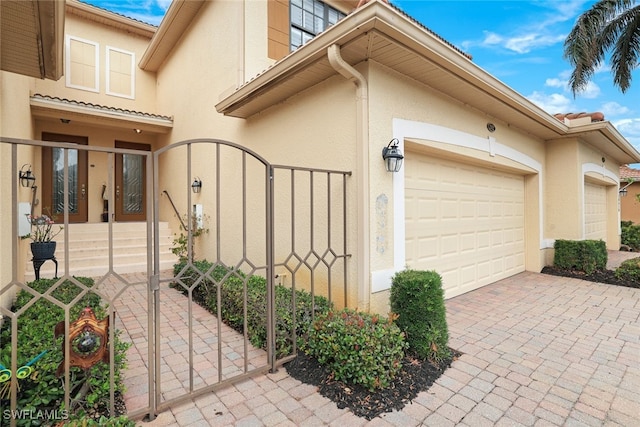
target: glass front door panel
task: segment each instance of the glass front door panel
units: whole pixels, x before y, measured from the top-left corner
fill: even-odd
[[[123,182],[123,214],[144,214],[144,157],[139,155],[123,154],[122,164]]]
[[[53,187],[53,195],[52,205],[54,214],[64,214],[65,195],[64,180],[64,161],[65,149],[53,148],[53,175],[52,179]],[[82,192],[79,188],[78,175],[78,150],[68,150],[68,207],[70,215],[78,213],[79,200]]]

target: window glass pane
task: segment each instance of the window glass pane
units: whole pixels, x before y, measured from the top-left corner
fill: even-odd
[[[306,11],[304,11],[303,16],[303,25],[304,29],[313,32],[314,30],[314,18],[313,14]]]
[[[324,14],[325,5],[323,3],[319,2],[315,2],[314,7],[314,14],[322,17]]]
[[[337,10],[331,9],[328,11],[328,19],[329,25],[335,24],[338,20],[339,18]]]
[[[303,44],[306,43],[311,40],[314,36],[314,35],[307,33],[303,33],[302,35],[303,39],[302,42]]]
[[[302,7],[302,0],[291,0],[291,4],[300,8]]]
[[[302,45],[302,33],[299,29],[295,28],[291,28],[291,46],[293,51]]]
[[[295,25],[302,26],[302,10],[301,8],[296,6],[292,6],[291,9],[291,23]]]
[[[313,9],[314,4],[313,0],[303,0],[303,7],[305,11],[313,12],[314,8]]]
[[[325,28],[324,24],[324,20],[320,17],[315,17],[315,26],[314,24],[315,32],[316,34],[322,32]]]

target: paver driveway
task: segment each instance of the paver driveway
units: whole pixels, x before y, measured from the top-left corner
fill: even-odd
[[[495,425],[640,426],[640,290],[526,272],[446,301],[451,346],[464,353],[428,391],[422,393],[401,411],[388,413],[369,421],[357,417],[316,393],[315,387],[303,384],[287,375],[285,370],[239,383],[215,394],[204,396],[161,413],[153,422],[139,424],[150,426],[254,425],[411,426],[491,426]]]

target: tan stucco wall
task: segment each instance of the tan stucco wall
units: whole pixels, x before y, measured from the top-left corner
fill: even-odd
[[[18,267],[26,262],[27,240],[18,240],[18,259],[14,259],[12,249],[13,236],[12,232],[17,212],[17,206],[15,213],[12,207],[12,187],[8,184],[16,182],[17,198],[18,203],[31,201],[31,191],[25,188],[20,187],[16,176],[12,176],[11,151],[11,144],[0,143],[0,182],[4,183],[0,187],[0,241],[4,242],[0,247],[0,289],[13,280],[12,271],[14,266],[18,266],[16,280],[23,280],[24,269]],[[0,71],[0,132],[1,136],[23,139],[28,139],[32,137],[28,98],[23,95],[28,92],[29,84],[32,79],[11,73]],[[19,170],[24,163],[34,164],[34,150],[27,147],[19,147],[17,154],[16,168]],[[13,292],[6,292],[0,298],[0,305],[7,307],[11,304],[13,297]]]
[[[640,202],[637,197],[640,192],[640,182],[635,182],[627,187],[627,196],[620,196],[621,208],[621,221],[631,221],[636,224],[640,224]],[[626,182],[620,182],[621,189],[629,184]]]
[[[65,34],[94,42],[99,44],[99,93],[66,86],[66,75],[57,81],[32,79],[32,92],[74,100],[81,100],[85,102],[113,107],[145,112],[157,113],[155,91],[155,74],[141,70],[138,66],[140,60],[149,43],[149,39],[91,21],[86,20],[74,15],[66,14],[65,19]],[[135,100],[106,94],[106,50],[108,46],[135,53]]]
[[[547,171],[545,178],[545,205],[546,209],[545,228],[545,236],[550,239],[582,239],[582,204],[580,187],[583,181],[578,154],[578,140],[571,139],[548,142],[546,159]]]

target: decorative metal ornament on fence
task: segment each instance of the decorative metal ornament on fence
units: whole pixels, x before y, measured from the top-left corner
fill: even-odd
[[[83,309],[76,321],[72,322],[69,326],[69,335],[68,340],[70,345],[69,354],[69,367],[76,366],[86,370],[90,368],[101,361],[109,363],[108,341],[109,333],[109,316],[102,320],[97,320],[95,314],[90,307]],[[60,335],[64,336],[65,322],[61,321],[55,326],[54,337],[56,340]],[[56,375],[59,376],[63,373],[65,362],[64,352],[65,344],[63,340],[62,347],[63,358],[56,371]]]

